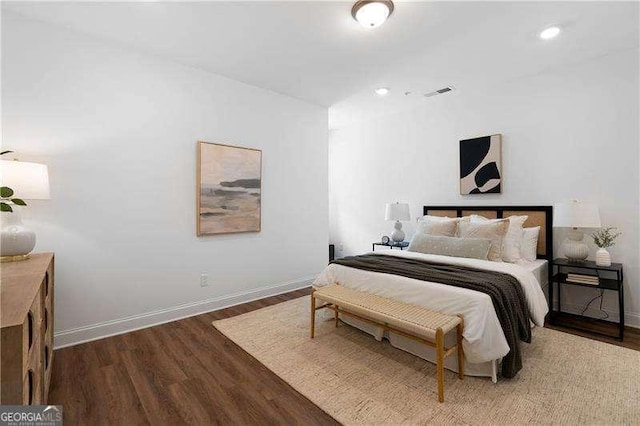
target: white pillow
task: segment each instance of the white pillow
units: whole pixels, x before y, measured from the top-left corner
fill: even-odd
[[[458,228],[455,235],[456,237],[460,237],[460,224],[465,223],[470,223],[471,219],[471,216],[464,216],[459,218],[458,219]]]
[[[509,225],[509,221],[506,219],[502,219],[498,220],[488,221],[482,223],[462,222],[459,223],[459,229],[460,237],[465,238],[486,238],[491,240],[491,245],[488,256],[488,260],[499,262],[502,262],[502,251],[503,241]]]
[[[537,259],[537,250],[539,234],[540,230],[540,226],[529,228],[524,228],[523,233],[523,237],[521,245],[521,257],[523,261],[532,262]]]
[[[522,216],[510,216],[507,218],[509,221],[509,226],[503,242],[502,255],[502,260],[506,262],[515,263],[521,260],[521,247],[523,235],[523,225],[528,218],[527,214]],[[493,219],[491,220],[479,215],[471,215],[471,223],[494,222],[502,219]]]
[[[432,216],[424,216],[418,221],[418,225],[416,230],[416,234],[426,234],[430,235],[451,237],[455,235],[457,227],[458,218],[451,218]]]
[[[425,215],[417,220],[419,221],[417,222],[426,221],[444,221],[457,220],[460,218],[450,218],[446,216],[439,216]]]

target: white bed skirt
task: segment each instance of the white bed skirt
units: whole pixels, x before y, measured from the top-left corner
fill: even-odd
[[[373,336],[376,340],[381,341],[384,337],[389,341],[392,346],[412,354],[435,364],[436,362],[436,354],[435,349],[411,339],[405,337],[392,332],[385,331],[382,328],[348,316],[341,316],[342,321],[363,331]],[[494,383],[497,383],[497,369],[500,360],[495,360],[482,363],[470,363],[465,360],[465,376],[486,377],[491,378]],[[444,363],[445,368],[454,372],[458,373],[457,362],[457,354],[455,353],[445,358]],[[449,347],[456,344],[456,337],[455,333],[448,333],[445,337],[445,346]],[[327,320],[333,320],[333,314],[325,310]]]

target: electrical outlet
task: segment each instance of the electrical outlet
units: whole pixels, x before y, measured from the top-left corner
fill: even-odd
[[[200,281],[200,286],[203,287],[209,286],[208,278],[208,274],[201,274]]]

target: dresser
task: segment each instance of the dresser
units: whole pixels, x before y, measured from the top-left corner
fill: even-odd
[[[47,401],[51,375],[53,357],[54,303],[54,253],[38,253],[23,261],[1,263],[0,269],[0,405],[45,405]]]

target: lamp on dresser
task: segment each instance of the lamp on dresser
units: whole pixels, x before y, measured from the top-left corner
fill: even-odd
[[[27,259],[35,246],[36,240],[35,232],[22,223],[22,211],[26,205],[23,200],[50,199],[48,172],[47,165],[18,161],[12,161],[0,160],[0,185],[2,189],[2,200],[0,254],[0,261],[4,262]]]
[[[589,228],[600,228],[601,224],[598,206],[590,203],[583,203],[577,200],[571,200],[570,202],[558,204],[554,206],[554,227],[563,228],[571,228],[568,234],[568,237],[562,247],[562,251],[567,259],[574,262],[581,262],[588,258],[589,250],[587,244],[583,242],[584,233],[582,229]]]
[[[395,242],[401,242],[405,239],[405,234],[402,230],[402,225],[401,221],[410,221],[410,214],[409,205],[406,203],[401,203],[397,202],[395,203],[387,203],[386,205],[385,220],[390,221],[395,221],[393,233],[391,235],[391,239]]]

